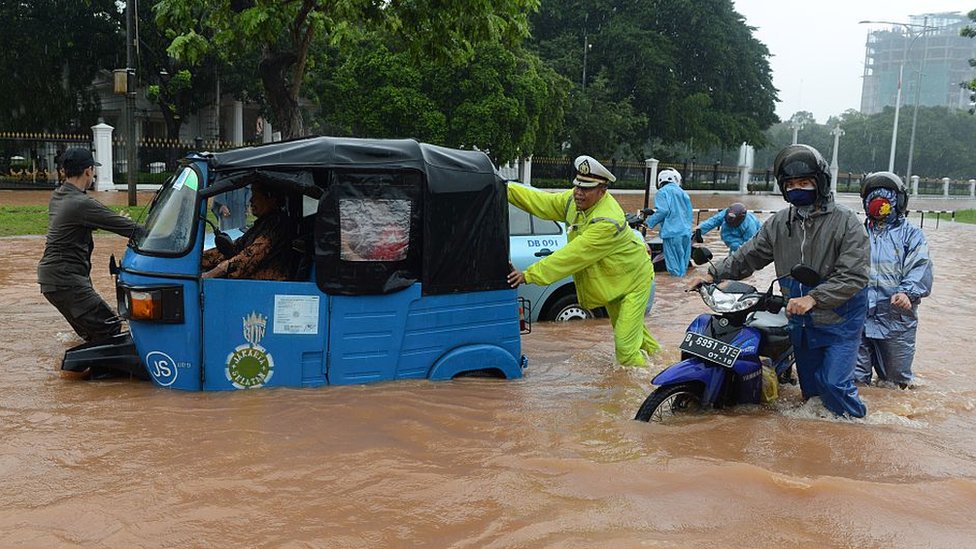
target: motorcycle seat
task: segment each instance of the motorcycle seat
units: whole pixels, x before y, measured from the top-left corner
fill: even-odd
[[[757,311],[752,313],[746,323],[746,325],[765,331],[778,328],[785,329],[788,323],[788,320],[784,312],[776,314],[763,311]]]

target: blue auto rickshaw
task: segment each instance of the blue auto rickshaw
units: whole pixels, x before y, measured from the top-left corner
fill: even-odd
[[[515,290],[508,287],[509,239],[506,187],[485,153],[451,149],[412,141],[315,137],[220,152],[191,154],[157,194],[148,210],[144,233],[133,238],[120,264],[113,263],[120,316],[128,320],[129,331],[104,341],[87,343],[66,352],[62,367],[71,371],[125,372],[153,380],[159,386],[185,390],[224,390],[352,384],[399,379],[449,379],[471,373],[519,379],[526,364],[520,345],[521,316]],[[207,240],[226,241],[207,219],[207,200],[246,186],[255,181],[286,195],[284,208],[294,225],[295,264],[289,281],[201,278],[201,258]]]

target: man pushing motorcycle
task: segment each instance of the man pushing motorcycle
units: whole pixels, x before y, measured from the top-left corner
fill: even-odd
[[[862,417],[867,413],[853,380],[855,363],[867,309],[867,286],[870,261],[870,244],[864,227],[852,210],[834,202],[827,163],[816,149],[801,144],[788,146],[779,152],[774,162],[774,173],[784,198],[791,206],[778,212],[764,224],[757,235],[720,263],[709,268],[708,273],[694,276],[688,288],[693,288],[702,283],[726,279],[740,280],[773,261],[777,277],[786,276],[796,264],[807,264],[818,272],[822,281],[814,287],[805,286],[788,277],[780,282],[788,300],[786,308],[801,390],[805,400],[818,395],[826,408],[839,416]]]

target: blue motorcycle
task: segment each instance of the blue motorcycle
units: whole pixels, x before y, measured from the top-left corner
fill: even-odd
[[[699,315],[690,325],[680,345],[681,360],[667,367],[651,381],[657,387],[645,400],[635,416],[635,420],[665,422],[677,415],[694,413],[711,408],[727,408],[741,403],[756,404],[762,402],[764,377],[771,383],[796,382],[791,378],[794,359],[785,312],[786,299],[772,292],[774,282],[790,277],[807,286],[816,286],[820,278],[817,272],[805,265],[796,265],[789,275],[775,279],[764,293],[753,286],[737,281],[701,284],[695,290],[714,313]],[[712,257],[706,248],[695,247],[693,258],[697,264],[703,264]],[[763,376],[763,366],[773,370],[776,376]]]

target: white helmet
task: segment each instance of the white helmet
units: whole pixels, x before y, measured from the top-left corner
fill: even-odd
[[[672,168],[665,168],[664,170],[660,171],[658,175],[657,188],[659,189],[669,183],[674,183],[681,187],[681,176],[679,172]]]

